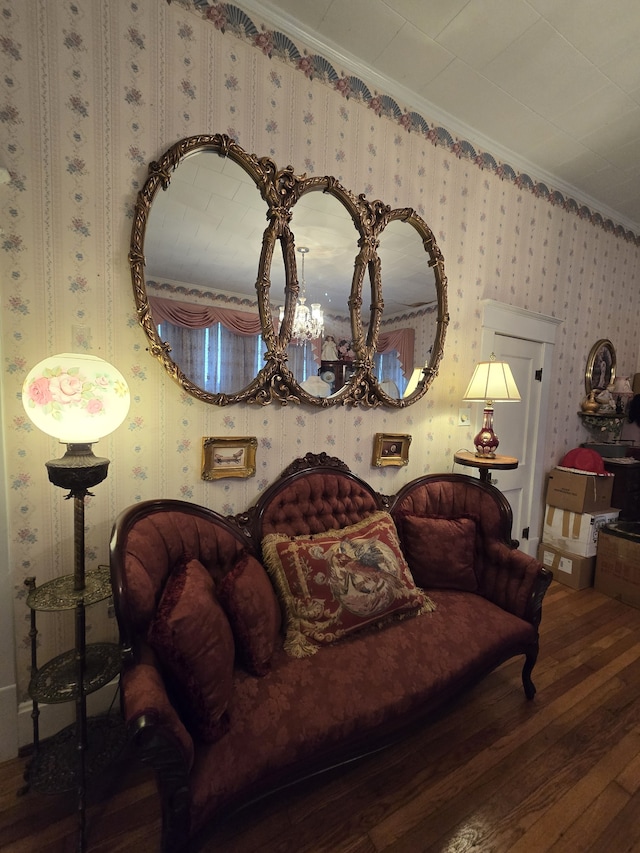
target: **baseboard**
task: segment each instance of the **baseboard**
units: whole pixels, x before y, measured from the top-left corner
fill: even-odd
[[[17,689],[15,683],[4,687],[0,689],[0,762],[6,761],[16,757],[18,753],[18,728],[16,715],[17,701]]]
[[[75,721],[75,703],[71,701],[57,704],[39,704],[38,728],[40,740],[50,737]],[[87,697],[87,713],[90,717],[106,713],[113,707],[115,713],[119,713],[117,694],[120,679],[116,678],[104,687]],[[33,719],[32,714],[33,704],[29,701],[20,704],[18,711],[18,722],[17,726],[18,740],[18,748],[29,747],[33,742]],[[15,718],[15,702],[14,700],[13,713]]]

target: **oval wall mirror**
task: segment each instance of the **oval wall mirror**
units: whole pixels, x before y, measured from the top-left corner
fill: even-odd
[[[431,231],[426,224],[413,210],[398,209],[390,212],[388,221],[380,233],[378,250],[384,307],[377,336],[373,370],[385,403],[398,406],[400,401],[411,402],[421,397],[437,370],[442,350],[444,330],[441,320],[446,311],[443,265]]]
[[[129,257],[138,319],[149,339],[149,350],[187,392],[206,402],[222,405],[233,403],[303,402],[321,406],[343,404],[403,407],[422,397],[437,371],[446,330],[446,282],[442,258],[427,226],[412,210],[392,211],[381,202],[354,196],[332,177],[295,176],[291,167],[279,169],[272,160],[249,155],[226,135],[203,135],[182,140],[149,166],[149,175],[136,201]],[[406,349],[410,332],[396,333],[413,323],[414,350]],[[311,323],[302,324],[300,306],[310,309]],[[421,367],[421,382],[413,389],[416,365]]]
[[[347,352],[338,353],[341,342],[353,340],[349,302],[353,284],[355,260],[360,235],[354,219],[355,201],[338,185],[330,185],[328,179],[314,180],[310,189],[303,186],[301,195],[292,207],[290,227],[294,237],[296,270],[299,290],[295,300],[293,321],[287,345],[287,362],[295,380],[308,394],[337,401],[347,395],[351,379],[355,372],[355,352],[347,362]],[[297,321],[306,316],[298,310],[302,304],[309,309],[311,321],[306,332],[303,324]],[[314,314],[319,322],[313,323]]]

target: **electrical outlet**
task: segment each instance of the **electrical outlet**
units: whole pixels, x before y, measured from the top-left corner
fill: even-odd
[[[470,426],[471,419],[470,414],[470,408],[459,408],[458,423],[459,426]]]

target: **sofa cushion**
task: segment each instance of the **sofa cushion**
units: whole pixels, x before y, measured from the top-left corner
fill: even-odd
[[[379,625],[390,619],[418,613],[431,608],[431,602],[423,592],[416,587],[399,545],[395,524],[388,513],[377,512],[356,524],[337,530],[305,536],[290,537],[282,534],[267,534],[262,543],[264,560],[278,591],[286,621],[285,650],[294,657],[303,657],[316,652],[321,644],[329,644],[365,627]]]
[[[286,783],[296,771],[304,776],[332,761],[341,763],[349,746],[361,752],[370,750],[374,741],[395,730],[400,720],[408,725],[473,683],[510,656],[536,648],[537,632],[532,625],[511,615],[476,594],[437,589],[432,593],[437,609],[427,616],[392,624],[373,636],[366,632],[356,633],[346,642],[323,646],[315,656],[294,661],[279,645],[273,656],[271,672],[259,680],[238,669],[230,705],[231,729],[223,739],[198,751],[191,780],[191,829],[197,830],[214,809],[223,814],[233,805],[236,792],[240,792],[240,802]]]
[[[474,568],[476,545],[476,521],[472,516],[448,517],[423,517],[407,514],[398,519],[404,553],[416,583],[425,588],[445,588],[471,592],[477,591],[478,583]]]
[[[264,568],[255,558],[245,551],[232,571],[227,574],[215,590],[229,619],[234,635],[238,655],[247,670],[254,675],[263,676],[269,671],[271,659],[281,626],[281,611],[271,582]]]
[[[193,559],[176,568],[170,575],[148,632],[148,641],[156,653],[172,690],[174,702],[191,734],[205,741],[213,742],[225,733],[227,726],[226,709],[231,696],[235,650],[232,631],[224,611],[215,597],[213,580],[200,562]]]

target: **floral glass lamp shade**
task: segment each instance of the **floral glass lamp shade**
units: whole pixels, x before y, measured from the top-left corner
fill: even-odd
[[[109,460],[94,456],[91,445],[117,428],[125,419],[129,410],[130,396],[126,381],[116,369],[104,360],[91,355],[65,353],[46,358],[31,370],[24,381],[22,396],[25,411],[34,424],[44,432],[67,444],[67,451],[61,458],[50,460],[46,465],[50,481],[55,485],[69,490],[74,500],[74,590],[83,590],[85,585],[84,556],[84,499],[90,488],[103,481],[107,475]]]
[[[45,358],[31,370],[24,381],[22,396],[24,408],[31,421],[41,430],[67,444],[67,452],[63,458],[47,463],[50,480],[56,485],[71,489],[77,486],[87,488],[100,482],[106,477],[108,460],[100,460],[92,454],[91,445],[112,432],[125,420],[129,409],[130,397],[128,386],[122,375],[109,363],[97,357],[85,354],[65,353]]]
[[[493,430],[493,402],[519,402],[521,398],[511,370],[508,363],[497,361],[493,353],[489,361],[481,362],[476,365],[472,378],[463,397],[464,401],[485,403],[482,428],[474,439],[474,445],[476,449],[476,456],[488,458],[494,458],[499,441]]]

